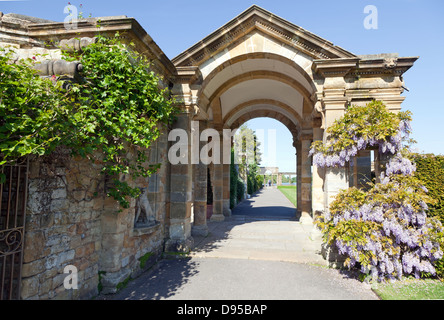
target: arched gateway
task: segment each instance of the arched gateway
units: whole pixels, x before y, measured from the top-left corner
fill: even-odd
[[[399,110],[404,99],[402,74],[409,69],[417,58],[402,58],[392,55],[357,56],[257,6],[253,6],[172,60],[177,70],[174,93],[182,105],[183,112],[175,127],[191,131],[191,121],[199,121],[199,129],[214,128],[223,136],[223,129],[234,129],[250,119],[261,117],[270,117],[282,122],[292,133],[297,156],[298,210],[303,220],[310,222],[316,213],[326,210],[331,200],[339,190],[355,183],[346,169],[333,169],[321,170],[313,167],[308,153],[312,141],[324,139],[324,130],[343,114],[346,107],[351,104],[363,105],[374,99],[382,100],[393,111]],[[207,165],[201,164],[176,165],[171,167],[171,204],[170,237],[169,243],[176,249],[189,247],[192,233],[203,234],[207,233],[206,220]],[[213,214],[211,219],[220,221],[231,214],[229,207],[230,169],[228,164],[215,164],[210,166],[213,190]],[[360,162],[369,163],[370,154],[360,154]],[[190,222],[192,206],[194,211],[194,221],[192,230]],[[188,196],[184,201],[183,190]],[[358,166],[355,170],[367,170]]]
[[[401,109],[403,86],[402,76],[416,61],[416,57],[403,58],[390,54],[357,56],[257,6],[253,6],[172,60],[168,58],[135,19],[121,16],[82,19],[73,26],[18,14],[0,14],[0,47],[12,46],[16,58],[33,58],[42,77],[62,76],[74,81],[80,68],[73,69],[62,59],[61,50],[80,50],[93,41],[97,33],[113,38],[118,30],[121,41],[135,44],[132,48],[151,60],[150,68],[162,77],[161,86],[171,88],[181,111],[172,128],[161,127],[161,136],[152,147],[147,164],[161,164],[159,171],[149,177],[140,177],[129,182],[132,187],[140,187],[144,198],[132,199],[128,209],[121,210],[115,200],[105,196],[107,179],[89,160],[67,157],[63,162],[47,163],[37,158],[22,166],[11,167],[6,189],[20,182],[23,215],[26,219],[26,230],[20,229],[24,236],[22,262],[13,264],[23,269],[23,275],[11,269],[11,283],[17,283],[22,276],[21,299],[90,297],[96,294],[99,286],[107,293],[115,292],[121,284],[148,267],[166,251],[189,251],[193,244],[193,234],[207,234],[207,196],[211,195],[213,207],[212,220],[221,220],[230,215],[230,164],[196,161],[195,146],[200,150],[209,141],[199,135],[204,129],[212,129],[212,138],[220,138],[246,121],[259,117],[270,117],[283,123],[293,135],[293,146],[297,154],[297,170],[298,210],[303,223],[311,223],[317,213],[327,210],[332,198],[340,189],[361,184],[360,177],[371,174],[370,154],[361,151],[353,168],[319,170],[312,166],[309,150],[311,143],[325,138],[325,129],[341,116],[350,104],[363,105],[374,99],[381,100],[394,112]],[[62,274],[66,265],[78,266],[83,287],[80,291],[65,290],[59,281],[41,283],[51,274]],[[167,157],[175,144],[173,129],[183,129],[188,137],[179,146],[187,151],[189,160],[175,164]],[[149,223],[137,219],[141,204],[150,215]],[[19,212],[8,205],[1,205],[0,217]],[[10,194],[3,192],[2,202],[12,202]],[[223,154],[225,149],[221,143],[221,156],[230,159],[231,154]],[[0,291],[11,286],[0,283]],[[13,172],[26,172],[22,174],[15,177]],[[6,228],[0,224],[0,234]],[[0,255],[0,270],[4,256]],[[135,156],[129,151],[127,157]]]

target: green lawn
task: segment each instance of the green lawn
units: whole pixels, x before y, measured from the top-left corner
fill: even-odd
[[[295,207],[297,207],[297,193],[296,186],[278,186],[278,189],[292,202]]]
[[[396,281],[392,283],[376,284],[372,288],[378,296],[383,300],[425,300],[444,299],[444,282],[438,280],[424,279],[416,279],[408,278],[401,281]]]

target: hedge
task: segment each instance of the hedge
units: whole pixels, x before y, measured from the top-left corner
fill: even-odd
[[[418,154],[413,158],[417,166],[416,175],[423,183],[428,190],[428,194],[437,201],[436,204],[430,205],[429,208],[428,215],[436,217],[444,224],[444,155],[422,154]]]
[[[429,205],[428,215],[436,217],[444,224],[444,155],[424,154],[415,154],[414,159],[417,168],[416,175],[428,190],[428,194],[437,201],[434,205]],[[437,275],[444,280],[444,258],[436,262],[435,269],[436,267]]]

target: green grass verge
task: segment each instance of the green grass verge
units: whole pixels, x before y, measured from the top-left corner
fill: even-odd
[[[383,300],[427,300],[444,299],[444,282],[438,280],[424,279],[416,279],[408,278],[401,281],[396,281],[392,283],[381,283],[373,285],[374,292]]]
[[[297,193],[296,186],[278,186],[278,189],[291,201],[296,208],[297,206]]]

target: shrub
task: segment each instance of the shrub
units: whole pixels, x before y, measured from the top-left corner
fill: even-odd
[[[423,155],[417,154],[413,156],[417,168],[416,175],[428,190],[429,195],[436,200],[436,203],[430,206],[428,213],[431,216],[435,216],[444,224],[444,156],[439,156],[431,154]]]
[[[119,180],[119,175],[128,175],[134,178],[141,176],[146,177],[158,170],[159,164],[146,166],[148,149],[160,134],[160,124],[170,124],[176,111],[168,90],[160,89],[160,78],[149,70],[149,62],[147,58],[135,52],[128,46],[120,42],[118,33],[115,38],[107,39],[98,35],[98,41],[84,48],[82,52],[64,53],[64,59],[71,61],[79,61],[83,67],[83,76],[69,86],[64,86],[63,81],[54,75],[50,79],[38,76],[34,69],[35,59],[22,60],[12,64],[12,51],[0,48],[0,167],[14,162],[21,157],[49,155],[60,146],[68,147],[73,154],[88,158],[95,163],[102,165],[102,173],[113,179],[108,186],[108,195],[119,201],[120,205],[126,209],[129,205],[128,197],[137,197],[140,193],[139,189],[130,187],[127,182]],[[127,155],[127,148],[133,148],[138,154],[132,160]],[[5,175],[0,171],[0,183],[5,180]]]
[[[444,223],[444,156],[440,155],[427,154],[425,155],[417,154],[413,156],[417,168],[416,175],[428,190],[428,194],[437,202],[429,206],[428,215],[435,217]],[[435,266],[437,274],[440,278],[444,278],[444,258],[435,263]]]
[[[238,177],[236,182],[237,192],[237,201],[238,203],[242,201],[244,197],[245,191],[246,191],[245,188],[244,182]]]
[[[344,166],[358,151],[370,147],[379,147],[380,154],[387,156],[390,160],[380,178],[381,182],[373,185],[366,191],[355,188],[341,191],[332,203],[328,212],[325,212],[317,222],[323,232],[326,243],[337,247],[339,253],[346,256],[345,264],[350,268],[359,267],[362,274],[377,280],[394,279],[406,274],[412,274],[418,277],[422,275],[439,275],[440,260],[443,256],[444,240],[444,232],[440,221],[425,215],[429,205],[433,205],[435,201],[427,194],[427,190],[415,175],[416,165],[411,160],[411,155],[401,142],[407,140],[410,132],[410,113],[398,114],[390,113],[381,102],[374,101],[365,107],[353,107],[347,110],[344,117],[335,122],[327,131],[330,136],[326,143],[314,143],[311,150],[316,165],[325,167]]]

